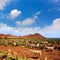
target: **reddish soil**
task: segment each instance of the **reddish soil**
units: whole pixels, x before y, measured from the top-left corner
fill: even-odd
[[[39,55],[37,54],[32,53],[30,50],[30,49],[18,46],[13,47],[15,46],[8,46],[0,45],[0,50],[2,50],[7,54],[8,54],[8,50],[11,49],[11,53],[14,58],[15,56],[14,52],[16,52],[18,57],[30,57],[28,58],[35,57],[39,57]]]
[[[42,50],[42,53],[41,56],[39,54],[36,54],[30,51],[30,49],[29,48],[24,48],[24,47],[16,46],[14,47],[14,46],[4,46],[4,45],[0,45],[0,50],[3,50],[7,54],[9,49],[11,49],[11,54],[14,58],[16,55],[13,53],[16,52],[18,57],[28,57],[28,58],[34,58],[33,60],[40,60],[40,59],[45,60],[45,56],[47,58],[47,60],[60,60],[60,51],[52,51],[52,52],[48,52],[48,51],[46,52],[45,50]],[[36,58],[38,58],[36,59]],[[31,60],[32,60],[32,59]]]
[[[60,51],[55,50],[51,52],[50,51],[46,52],[44,49],[43,53],[43,57],[44,55],[47,59],[48,60],[60,60]]]

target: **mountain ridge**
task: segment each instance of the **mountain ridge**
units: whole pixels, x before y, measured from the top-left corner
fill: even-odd
[[[0,38],[46,38],[44,36],[38,33],[34,33],[36,34],[30,34],[23,36],[15,36],[8,34],[0,34]]]

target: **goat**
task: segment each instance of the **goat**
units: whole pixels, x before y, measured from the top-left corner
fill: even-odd
[[[41,51],[38,50],[34,50],[30,49],[31,52],[36,53],[41,55]]]
[[[54,47],[46,47],[47,49],[54,50]]]
[[[45,45],[46,50],[47,49],[54,50],[54,47],[52,46],[47,46]]]

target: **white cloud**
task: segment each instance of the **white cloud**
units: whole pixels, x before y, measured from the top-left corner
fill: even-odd
[[[0,34],[10,34],[14,35],[18,34],[18,31],[13,27],[8,26],[7,24],[1,23],[0,24]]]
[[[16,25],[22,27],[29,26],[35,23],[35,22],[38,17],[38,15],[42,12],[39,11],[35,13],[33,17],[34,18],[27,18],[22,21],[16,21]]]
[[[6,34],[19,35],[23,35],[32,34],[38,32],[39,28],[38,27],[32,28],[21,28],[11,27],[6,24],[0,23],[0,34],[3,34],[1,33]]]
[[[58,18],[53,21],[53,26],[59,27],[60,25],[60,18]]]
[[[0,34],[7,34],[18,35],[16,36],[22,35],[33,34],[37,32],[39,32],[39,27],[31,28],[21,28],[11,27],[6,24],[0,23]]]
[[[55,18],[57,19],[53,20],[52,24],[50,26],[46,26],[43,28],[38,27],[30,28],[20,28],[21,34],[25,33],[24,34],[24,35],[27,34],[39,33],[47,37],[60,37],[60,18]],[[26,33],[26,31],[27,31],[27,32]]]
[[[0,0],[0,10],[3,10],[6,6],[11,0]]]
[[[37,19],[38,17],[39,16],[34,16],[33,19]]]
[[[27,18],[22,21],[16,21],[16,25],[18,26],[22,26],[22,27],[31,25],[36,22],[35,21],[33,18]]]
[[[37,12],[36,13],[33,18],[33,19],[37,19],[39,14],[42,12],[39,11]]]
[[[8,17],[8,18],[13,19],[17,18],[22,12],[16,9],[15,9],[11,11]]]
[[[57,20],[56,18],[50,26],[47,26],[43,29],[46,29],[47,32],[47,30],[52,32],[56,32],[60,31],[60,18],[57,18]]]
[[[36,27],[32,28],[34,27],[28,28],[22,27],[24,28],[18,27],[11,27],[6,24],[0,23],[0,33],[10,34],[15,35],[25,35],[30,34],[39,33],[47,37],[56,37],[54,38],[59,37],[60,37],[60,18],[58,18],[52,21],[54,22],[49,26],[45,26],[44,28]]]
[[[38,15],[42,12],[39,11],[34,15]]]
[[[42,28],[42,32],[45,32],[43,33],[49,37],[51,34],[51,36],[55,36],[58,37],[59,36],[60,38],[59,33],[60,35],[60,18],[56,18],[58,19],[53,20],[53,23],[49,26],[45,26],[47,27]]]

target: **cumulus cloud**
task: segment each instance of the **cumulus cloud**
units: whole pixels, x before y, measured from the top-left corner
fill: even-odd
[[[0,24],[0,34],[10,34],[14,35],[18,34],[18,31],[13,27],[8,26],[7,24],[1,23]]]
[[[22,35],[32,34],[38,32],[39,28],[38,27],[32,28],[21,28],[11,27],[6,24],[2,23],[0,23],[0,34],[3,34],[1,33],[6,34],[19,35],[17,36]]]
[[[29,28],[21,27],[11,27],[6,24],[0,23],[0,33],[10,34],[19,36],[20,35],[26,35],[30,34],[39,33],[46,37],[56,37],[54,38],[59,37],[60,37],[60,18],[55,18],[57,19],[53,20],[52,24],[49,26],[45,26],[44,28],[36,27],[32,28],[34,27]],[[19,24],[20,24],[20,23],[19,22]]]
[[[14,19],[18,17],[22,12],[19,10],[15,9],[11,11],[8,17],[9,18]]]
[[[47,27],[43,28],[44,31],[52,33],[59,32],[60,30],[60,18],[57,18],[57,20],[56,18],[50,26],[45,26]]]
[[[0,0],[0,10],[3,10],[6,6],[11,0]]]
[[[22,34],[24,31],[25,34],[36,33],[40,33],[45,36],[48,37],[60,37],[59,33],[60,35],[60,18],[55,18],[57,19],[53,20],[52,24],[48,26],[46,26],[43,28],[38,27],[32,28],[24,28],[20,30]],[[26,30],[27,32],[28,33],[25,32]]]
[[[55,37],[60,37],[59,35],[60,33],[60,18],[55,18],[57,19],[53,20],[53,22],[50,26],[46,26],[43,28],[42,29],[42,33],[43,31],[45,35],[49,37],[49,36],[52,37],[52,36]]]
[[[31,28],[21,28],[11,27],[6,24],[2,23],[0,23],[0,34],[10,34],[18,36],[21,35],[21,36],[31,34],[33,34],[41,31],[38,31],[41,29],[39,27]]]
[[[16,21],[16,25],[22,27],[29,26],[35,23],[35,22],[38,17],[38,15],[42,12],[39,11],[34,14],[33,18],[27,18],[21,21]]]
[[[33,18],[27,18],[22,21],[16,21],[16,25],[18,26],[22,26],[22,27],[31,25],[36,22],[35,21]]]

